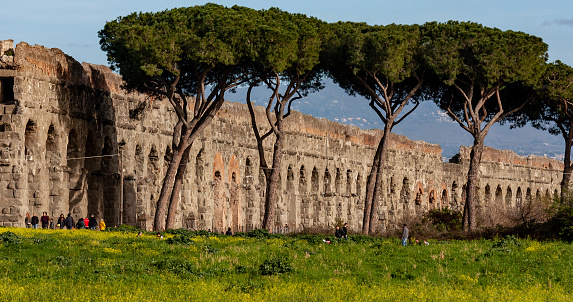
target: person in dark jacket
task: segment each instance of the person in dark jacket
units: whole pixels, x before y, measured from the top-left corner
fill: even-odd
[[[92,214],[89,219],[89,224],[88,224],[90,229],[95,231],[98,225],[97,221],[94,216],[93,214]]]
[[[342,238],[343,238],[347,240],[348,238],[347,233],[347,229],[348,223],[345,223],[342,229]]]
[[[56,228],[63,229],[65,225],[65,218],[63,214],[61,214],[57,221],[57,223]]]
[[[68,213],[68,215],[66,219],[65,220],[65,225],[68,230],[71,230],[74,226],[74,221],[72,215],[71,217],[71,213]]]
[[[42,229],[47,229],[48,227],[50,218],[49,217],[47,214],[47,212],[43,212],[43,216],[40,218],[42,226]]]
[[[342,238],[342,231],[339,226],[336,226],[335,235],[335,237],[339,239]]]
[[[34,213],[31,219],[32,228],[37,229],[39,222],[39,217],[35,214],[37,213]]]
[[[232,235],[232,231],[230,227],[229,227],[225,234],[226,235],[231,236]]]
[[[76,229],[81,230],[79,229],[84,229],[85,227],[85,223],[83,218],[79,218],[76,225]]]

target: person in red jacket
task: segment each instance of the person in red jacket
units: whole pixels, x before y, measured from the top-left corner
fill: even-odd
[[[89,219],[87,216],[85,219],[84,217],[84,222],[86,230],[89,226]]]

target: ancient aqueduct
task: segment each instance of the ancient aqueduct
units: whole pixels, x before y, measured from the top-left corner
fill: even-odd
[[[79,63],[59,50],[19,43],[14,49],[12,40],[0,41],[0,226],[23,226],[24,214],[47,211],[51,217],[70,212],[76,218],[93,214],[114,226],[120,222],[150,229],[166,165],[170,155],[171,132],[176,117],[168,103],[151,99],[145,95],[128,93],[121,89],[121,78],[105,66]],[[314,226],[327,227],[339,221],[348,221],[352,230],[361,229],[366,178],[380,134],[378,130],[365,130],[295,113],[287,123],[289,134],[283,163],[276,220],[278,225],[288,224],[291,231]],[[258,157],[246,106],[236,103],[226,103],[201,139],[195,142],[183,187],[176,225],[183,228],[221,230],[230,226],[235,231],[259,228],[262,220],[264,181],[258,167]],[[457,163],[442,163],[441,146],[394,135],[387,164],[384,185],[379,208],[380,229],[393,229],[407,217],[435,208],[461,208],[470,150],[462,146]],[[502,151],[488,148],[483,156],[478,208],[483,216],[492,220],[503,210],[518,207],[523,201],[558,193],[563,162],[541,157],[521,157],[510,151]]]

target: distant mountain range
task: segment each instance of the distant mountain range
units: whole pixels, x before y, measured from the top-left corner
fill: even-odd
[[[375,113],[368,105],[368,101],[362,97],[350,96],[330,80],[326,80],[324,89],[305,98],[295,101],[292,105],[292,109],[311,115],[317,118],[324,118],[344,124],[357,126],[363,129],[383,128],[383,124]],[[459,152],[460,145],[470,146],[473,142],[472,136],[464,130],[445,113],[432,102],[422,102],[417,109],[401,123],[393,128],[393,133],[404,135],[413,140],[420,140],[441,145],[443,159],[447,160]],[[516,129],[510,129],[509,125],[497,125],[492,127],[485,140],[485,145],[493,148],[511,150],[520,155],[526,156],[531,154],[563,160],[564,146],[563,138],[559,136],[554,136],[545,131],[538,130],[530,126]],[[259,88],[253,90],[252,98],[257,105],[266,105],[270,91]],[[236,94],[227,94],[227,99],[231,101],[245,103],[244,97],[246,89],[240,87]]]

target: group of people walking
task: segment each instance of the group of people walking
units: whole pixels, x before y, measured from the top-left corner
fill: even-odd
[[[93,214],[88,218],[79,218],[75,224],[73,218],[69,212],[66,218],[62,213],[54,224],[53,219],[48,216],[47,212],[43,212],[43,215],[39,219],[35,212],[31,217],[29,213],[26,213],[25,221],[25,227],[30,228],[37,229],[40,222],[42,229],[63,229],[65,228],[69,230],[74,229],[84,229],[99,230],[103,231],[106,227],[105,223],[102,218],[99,223],[97,221]]]

